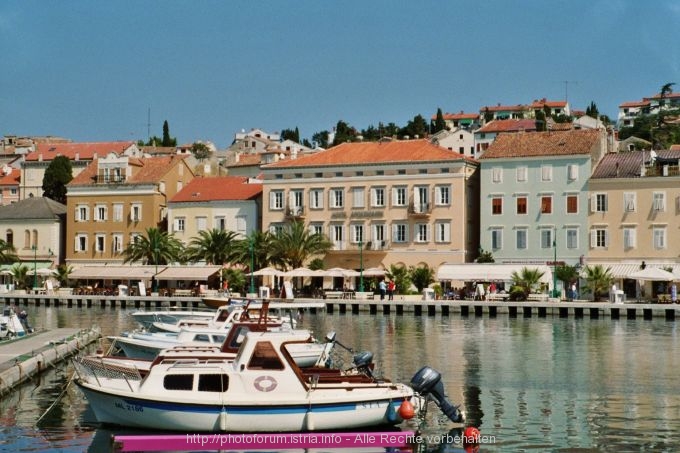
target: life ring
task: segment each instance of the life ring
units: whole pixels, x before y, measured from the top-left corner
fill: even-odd
[[[259,391],[264,392],[268,392],[272,391],[277,387],[278,383],[274,377],[263,375],[265,376],[260,376],[256,378],[253,385]]]

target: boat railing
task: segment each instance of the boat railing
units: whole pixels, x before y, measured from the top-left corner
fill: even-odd
[[[126,383],[131,391],[134,391],[130,382],[133,381],[138,382],[142,380],[142,376],[137,368],[133,366],[129,367],[118,366],[104,361],[103,358],[87,357],[73,360],[74,368],[77,374],[81,379],[90,381],[89,377],[93,378],[101,388],[104,386],[100,379],[123,379]]]

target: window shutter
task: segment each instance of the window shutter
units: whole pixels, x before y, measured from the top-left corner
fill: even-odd
[[[276,209],[276,192],[272,191],[271,193],[270,191],[270,209]]]
[[[590,212],[592,213],[596,212],[597,206],[597,195],[593,194],[590,197]]]
[[[596,248],[597,242],[597,230],[593,229],[590,233],[590,247],[592,248]]]

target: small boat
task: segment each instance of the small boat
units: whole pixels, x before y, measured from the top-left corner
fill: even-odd
[[[33,329],[29,326],[26,312],[22,310],[18,315],[12,306],[8,307],[4,307],[2,313],[0,316],[0,339],[8,339],[16,337],[22,337],[29,333],[31,333]]]
[[[196,432],[287,432],[349,429],[397,424],[426,406],[427,400],[434,400],[452,421],[462,422],[462,413],[445,399],[439,373],[426,366],[412,378],[411,386],[378,378],[373,375],[372,353],[363,353],[355,355],[354,366],[348,370],[320,367],[300,368],[291,357],[291,346],[313,342],[312,334],[307,330],[276,331],[248,331],[236,357],[213,352],[166,350],[153,361],[145,375],[125,367],[97,366],[94,359],[74,361],[75,382],[85,395],[98,421],[102,423],[136,428]]]
[[[213,318],[215,314],[215,310],[178,310],[168,309],[170,310],[152,311],[147,311],[141,310],[130,313],[134,320],[140,324],[142,328],[149,329],[154,322],[172,323],[176,323],[181,319],[185,319],[208,320]]]

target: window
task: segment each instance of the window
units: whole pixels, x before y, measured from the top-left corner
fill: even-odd
[[[372,237],[373,243],[372,247],[376,250],[380,250],[384,249],[386,237],[385,232],[385,224],[380,224],[374,224],[372,227]]]
[[[575,164],[571,164],[567,165],[567,179],[570,181],[576,181],[578,178],[578,166]]]
[[[289,207],[296,213],[300,212],[303,205],[303,200],[304,194],[303,190],[291,190],[289,193]]]
[[[364,226],[361,224],[354,224],[350,226],[352,242],[355,243],[364,242]]]
[[[516,212],[518,215],[522,215],[527,214],[528,210],[527,203],[527,197],[525,196],[521,196],[516,198]]]
[[[527,180],[528,168],[524,166],[522,167],[518,167],[516,170],[516,178],[517,182],[526,182]]]
[[[566,231],[566,245],[567,249],[577,249],[578,247],[578,229],[574,228],[568,228]]]
[[[193,389],[193,374],[173,374],[164,376],[163,383],[164,389],[169,390],[184,390],[189,391]]]
[[[236,216],[236,231],[245,235],[246,234],[247,222],[247,216],[239,215],[241,216]]]
[[[406,187],[404,186],[400,186],[398,187],[394,187],[393,190],[393,205],[396,206],[406,206]]]
[[[552,214],[552,196],[550,195],[545,195],[541,196],[541,214]]]
[[[502,183],[502,169],[497,167],[492,169],[492,182],[495,183]]]
[[[96,221],[100,222],[102,221],[106,221],[107,219],[107,209],[105,205],[97,205],[95,208]]]
[[[545,229],[545,228],[541,230],[541,248],[544,249],[548,249],[553,247],[553,230],[551,229]]]
[[[365,189],[362,187],[355,187],[351,189],[352,193],[352,208],[365,208]]]
[[[624,200],[624,212],[635,212],[636,210],[636,193],[634,192],[624,192],[623,196]]]
[[[519,250],[525,250],[527,247],[527,237],[528,233],[527,229],[523,228],[516,230],[516,248]]]
[[[385,187],[375,187],[371,189],[371,207],[385,207]]]
[[[342,250],[344,247],[344,229],[343,225],[331,225],[331,238],[336,250]]]
[[[221,231],[225,231],[226,229],[226,220],[224,216],[218,216],[214,218],[214,228]]]
[[[566,200],[566,205],[567,203],[566,209],[568,214],[577,214],[578,212],[578,195],[572,194],[571,195],[567,195]]]
[[[343,208],[344,204],[344,194],[343,189],[331,189],[330,194],[330,207],[333,208]]]
[[[607,194],[601,193],[591,195],[591,212],[607,212]]]
[[[408,228],[407,224],[393,224],[393,235],[392,242],[403,243],[407,242]]]
[[[196,217],[196,225],[197,231],[202,231],[207,229],[207,217],[202,216],[200,217]]]
[[[623,227],[623,245],[625,250],[632,249],[636,247],[636,227]]]
[[[87,235],[85,234],[77,234],[75,238],[75,252],[86,252],[88,248],[87,245]]]
[[[311,223],[309,229],[310,233],[314,235],[322,235],[323,233],[323,224],[321,223]]]
[[[492,250],[501,250],[502,248],[502,229],[498,228],[493,228],[490,230],[491,234],[491,244]]]
[[[96,234],[95,237],[95,251],[101,253],[105,252],[105,244],[106,236],[103,234]]]
[[[552,166],[550,165],[545,165],[541,166],[541,181],[545,182],[549,182],[552,181]]]
[[[279,357],[272,343],[268,341],[259,341],[256,345],[247,366],[248,369],[260,369],[279,370],[283,370],[284,366]]]
[[[492,215],[501,215],[502,213],[503,200],[502,197],[495,197],[493,198],[492,199]]]
[[[133,222],[138,222],[142,220],[142,206],[139,204],[134,204],[132,205],[131,214],[131,218]]]
[[[228,390],[229,382],[229,376],[226,374],[216,374],[200,374],[198,377],[198,391],[215,392],[224,392]]]
[[[414,212],[420,213],[429,212],[429,190],[428,186],[415,186],[413,193],[413,200]]]
[[[174,219],[174,231],[177,232],[184,232],[185,230],[185,221],[186,221],[184,217],[178,217]]]
[[[419,223],[415,225],[415,236],[414,241],[420,243],[429,242],[429,225],[425,223]]]
[[[80,206],[76,206],[76,219],[75,217],[76,222],[84,222],[89,220],[89,207],[86,205],[78,205]]]
[[[665,211],[665,192],[654,192],[653,195],[653,210],[659,212]]]
[[[112,237],[112,249],[113,253],[117,254],[122,253],[123,247],[123,235],[121,234],[114,234]]]
[[[116,222],[122,222],[123,220],[123,204],[115,203],[117,204],[113,204],[113,221]]]
[[[270,224],[269,229],[270,233],[271,233],[278,236],[279,235],[283,232],[284,225],[280,223],[274,223]]]
[[[666,227],[653,227],[653,245],[655,249],[666,249]]]
[[[321,189],[314,189],[310,190],[310,207],[313,209],[322,209],[323,207],[323,190]]]
[[[442,206],[450,205],[450,186],[435,186],[435,204]]]
[[[451,225],[449,221],[439,221],[435,223],[435,241],[439,243],[446,243],[450,242],[450,235]]]
[[[601,227],[595,228],[591,230],[591,248],[606,248],[608,245],[608,233],[606,228]]]
[[[270,192],[270,210],[282,210],[284,206],[284,194],[282,190],[274,190]]]

